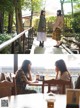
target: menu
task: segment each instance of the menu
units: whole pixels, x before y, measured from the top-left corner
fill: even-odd
[[[67,102],[66,108],[79,108],[80,104],[80,90],[78,89],[67,89],[67,93],[66,91],[67,95],[67,100],[66,98]]]

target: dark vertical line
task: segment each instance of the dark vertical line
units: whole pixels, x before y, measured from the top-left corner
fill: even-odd
[[[18,67],[18,54],[14,54],[14,73],[17,71]]]

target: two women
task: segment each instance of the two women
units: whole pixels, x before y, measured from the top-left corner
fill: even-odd
[[[62,13],[61,15],[61,10],[57,10],[57,17],[55,22],[53,26],[53,34],[52,38],[56,40],[57,44],[53,47],[58,47],[63,43],[59,40],[61,40],[61,32],[63,28],[64,20]],[[44,41],[46,41],[46,25],[45,12],[43,9],[41,12],[40,19],[38,27],[38,33],[37,40],[41,43],[38,45],[44,47]]]
[[[16,77],[17,91],[18,94],[23,94],[32,93],[36,93],[36,91],[34,90],[28,90],[26,87],[27,84],[31,85],[29,84],[34,85],[33,81],[32,83],[31,69],[31,62],[28,60],[24,60],[24,62],[23,62],[21,67],[16,73]],[[71,80],[71,76],[68,70],[64,61],[65,60],[59,59],[61,60],[57,60],[55,63],[55,65],[56,69],[55,67],[56,75],[56,79],[61,79],[65,81],[71,81]],[[78,84],[80,83],[76,83],[76,89],[78,85],[79,87],[80,84]],[[78,82],[80,81],[79,79],[80,79],[80,77],[79,77],[78,81],[79,80]],[[73,88],[73,86],[72,82],[71,82],[72,86]]]

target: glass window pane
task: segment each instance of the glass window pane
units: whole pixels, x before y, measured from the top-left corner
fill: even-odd
[[[14,66],[13,65],[14,61],[13,63],[14,58],[13,60],[13,55],[11,54],[0,54],[0,74],[1,72],[6,73],[10,73],[14,72],[14,67],[13,69]]]

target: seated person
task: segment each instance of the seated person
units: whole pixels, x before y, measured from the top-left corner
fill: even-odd
[[[17,94],[25,94],[32,93],[36,93],[36,91],[34,90],[28,90],[26,87],[27,83],[28,84],[30,85],[31,83],[31,85],[35,83],[32,82],[31,69],[31,62],[28,60],[24,60],[20,69],[16,71],[16,80],[17,90]]]
[[[79,76],[75,84],[75,89],[80,89],[80,76]]]
[[[66,81],[71,81],[71,88],[73,88],[73,86],[70,73],[69,72],[64,61],[65,60],[59,59],[61,60],[57,60],[55,63],[56,69],[55,67],[56,75],[56,79],[60,79]],[[58,88],[59,92],[61,90],[59,86]],[[69,88],[67,85],[66,88]]]
[[[56,79],[62,79],[63,80],[70,81],[71,77],[71,76],[66,66],[65,62],[61,59],[61,60],[56,61],[55,66],[57,67],[55,68],[56,74]]]

